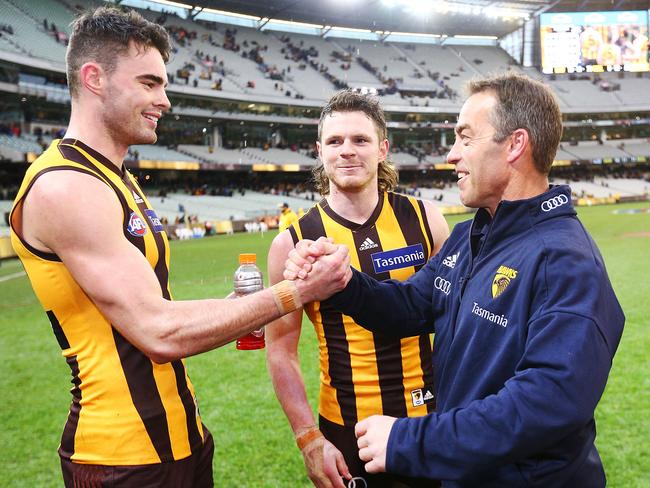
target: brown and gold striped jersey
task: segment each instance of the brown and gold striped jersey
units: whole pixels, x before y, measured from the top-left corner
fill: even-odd
[[[46,312],[59,345],[72,373],[72,402],[59,449],[60,455],[78,463],[113,465],[133,465],[159,463],[186,458],[202,446],[203,432],[193,388],[182,360],[158,365],[125,339],[102,314],[73,278],[57,255],[36,250],[11,228],[12,243],[25,268],[35,292]],[[145,256],[157,276],[163,298],[171,299],[168,277],[169,261],[169,246],[164,229],[133,176],[125,168],[121,171],[104,156],[78,140],[64,139],[55,141],[29,168],[15,201],[10,220],[21,210],[22,202],[37,178],[49,171],[78,171],[99,179],[114,191],[123,209],[123,230],[125,238]],[[82,212],[87,202],[79,201],[79,207]],[[70,198],[74,198],[74,188],[70,188]]]
[[[329,308],[326,303],[315,302],[306,305],[305,310],[314,325],[319,342],[321,381],[319,404],[319,415],[339,425],[352,426],[357,422],[375,413],[400,417],[424,415],[435,408],[433,381],[431,336],[427,335],[402,339],[391,338],[371,332],[358,325],[349,317]],[[295,243],[304,238],[315,240],[322,236],[332,237],[336,243],[345,244],[350,249],[351,265],[379,280],[392,279],[405,280],[424,265],[432,254],[434,246],[423,203],[415,198],[389,192],[381,194],[376,209],[365,224],[356,224],[335,213],[324,199],[289,229]]]

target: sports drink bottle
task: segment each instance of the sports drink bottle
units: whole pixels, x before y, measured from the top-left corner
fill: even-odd
[[[256,254],[252,253],[243,253],[239,255],[239,266],[234,274],[234,291],[236,296],[242,296],[259,291],[263,289],[263,277],[262,273],[256,264]],[[248,350],[263,349],[265,346],[264,329],[263,327],[247,334],[236,341],[236,348],[239,350]]]

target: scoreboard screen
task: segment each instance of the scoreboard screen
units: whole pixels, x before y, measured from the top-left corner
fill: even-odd
[[[590,73],[626,71],[650,71],[648,52],[648,11],[605,11],[607,12],[545,13],[540,15],[540,37],[542,68],[543,73]]]

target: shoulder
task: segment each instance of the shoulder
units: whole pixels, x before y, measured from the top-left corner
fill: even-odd
[[[24,199],[22,217],[24,235],[27,241],[43,245],[53,252],[63,258],[67,250],[96,245],[100,242],[113,242],[113,237],[122,235],[123,210],[115,193],[104,182],[87,174],[74,171],[54,171],[43,174],[36,180]]]
[[[450,233],[448,224],[442,213],[441,209],[428,200],[420,200],[424,207],[426,218],[426,224],[429,228],[434,240],[434,252],[439,251],[443,244],[449,237]]]
[[[555,259],[574,259],[581,260],[585,259],[593,261],[595,252],[601,257],[597,247],[590,235],[578,218],[574,216],[563,216],[559,218],[548,220],[540,224],[535,226],[536,234],[541,241],[543,248],[547,254]]]
[[[285,267],[285,263],[291,250],[294,248],[293,240],[288,230],[284,230],[277,235],[273,240],[268,252],[267,263],[269,278],[272,285],[282,280],[282,275]]]
[[[114,201],[114,193],[106,183],[91,173],[80,171],[76,171],[72,168],[59,168],[59,169],[42,173],[33,183],[29,195],[29,200],[42,202],[49,206],[59,206],[74,205],[92,211],[94,206],[99,205],[109,196]]]
[[[270,261],[272,259],[285,259],[290,251],[295,247],[292,237],[288,229],[279,233],[273,240],[270,247],[268,256]]]
[[[603,259],[597,246],[580,221],[575,217],[566,217],[546,222],[537,229],[541,241],[532,243],[536,248],[540,248],[543,255],[542,263],[543,269],[539,275],[548,296],[547,308],[569,311],[596,319],[605,303],[610,305],[616,300]]]

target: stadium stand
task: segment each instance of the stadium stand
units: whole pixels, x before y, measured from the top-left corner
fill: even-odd
[[[64,65],[66,32],[58,30],[70,23],[72,16],[67,15],[62,5],[56,2],[49,2],[49,8],[38,11],[33,9],[42,9],[41,4],[32,2],[20,2],[13,0],[3,0],[0,4],[0,19],[10,19],[14,29],[13,41],[15,42],[14,46],[19,49],[22,54],[26,54],[31,57],[44,59],[60,65]],[[56,18],[61,20],[59,26],[52,22],[48,26],[54,25],[54,29],[45,30],[42,15],[46,11],[49,19]]]
[[[274,195],[251,191],[246,191],[243,195],[239,193],[235,197],[203,195],[192,196],[180,193],[170,193],[163,197],[151,197],[150,201],[155,208],[159,217],[165,218],[170,222],[175,222],[178,217],[183,215],[196,216],[198,222],[226,220],[254,220],[260,217],[269,216],[275,216],[279,213],[278,204],[286,202],[295,210],[302,208],[307,211],[315,202],[302,198],[288,196]]]
[[[313,146],[319,108],[336,90],[347,86],[378,94],[387,111],[392,140],[393,129],[414,131],[415,137],[401,135],[398,143],[392,144],[390,158],[407,178],[418,181],[417,190],[446,206],[459,204],[455,188],[427,188],[426,177],[416,176],[445,163],[446,152],[453,139],[452,124],[461,104],[463,83],[476,76],[512,70],[523,72],[552,85],[566,114],[585,114],[585,128],[567,129],[556,159],[564,163],[623,163],[647,161],[650,156],[650,140],[647,131],[626,131],[631,122],[617,123],[606,130],[590,122],[592,117],[603,119],[610,112],[627,111],[632,119],[647,103],[648,73],[614,73],[562,76],[543,75],[533,68],[521,68],[502,48],[492,45],[433,44],[345,38],[284,32],[182,18],[170,12],[141,10],[144,16],[165,26],[172,36],[174,51],[168,67],[170,97],[175,98],[172,113],[164,118],[162,129],[173,128],[180,118],[195,123],[161,135],[157,146],[133,146],[129,152],[130,163],[136,168],[174,167],[244,171],[270,169],[268,181],[278,181],[283,171],[299,169],[304,175],[316,162]],[[61,82],[69,24],[79,7],[104,3],[97,0],[20,2],[16,0],[0,0],[0,16],[11,21],[4,30],[0,23],[0,58],[20,65],[20,57],[44,69],[18,69],[17,81],[2,86],[12,87],[25,98],[61,106],[69,104],[67,89]],[[240,208],[234,201],[240,197],[194,196],[185,201],[181,194],[172,192],[160,205],[174,219],[179,202],[204,219],[273,215],[276,203],[257,201],[249,194]],[[577,195],[602,195],[641,196],[647,193],[646,176],[626,179],[600,174],[577,186]],[[50,130],[31,134],[27,123],[23,135],[0,134],[0,158],[4,161],[23,162],[30,153],[38,154],[50,141]],[[61,127],[62,120],[37,120],[46,127]],[[5,120],[10,124],[21,119],[11,115]],[[195,137],[197,123],[205,135]],[[617,132],[614,139],[608,139],[607,131]],[[58,73],[58,79],[47,74]],[[256,106],[267,106],[258,112]]]
[[[182,161],[195,162],[197,159],[176,150],[157,145],[135,145],[131,147],[129,152],[133,159],[155,160],[168,161]]]
[[[245,27],[188,20],[175,15],[143,10],[143,15],[166,26],[174,40],[174,52],[168,66],[172,93],[175,89],[187,93],[205,94],[217,91],[233,96],[265,98],[269,100],[299,100],[324,101],[337,89],[346,86],[375,90],[380,93],[386,106],[409,107],[418,106],[457,111],[460,106],[463,83],[475,76],[520,69],[504,50],[496,46],[452,46],[328,38],[299,34],[257,30]],[[15,24],[14,34],[0,37],[1,51],[24,54],[63,66],[68,25],[76,9],[60,1],[18,2],[14,0],[1,0],[0,15]],[[645,94],[648,81],[648,74],[609,74],[572,76],[573,79],[545,76],[533,70],[535,77],[543,79],[555,89],[563,109],[572,111],[611,109],[649,103]],[[602,83],[621,86],[619,90],[604,92]],[[46,20],[42,18],[45,11],[49,14]],[[82,5],[97,3],[87,0]]]

